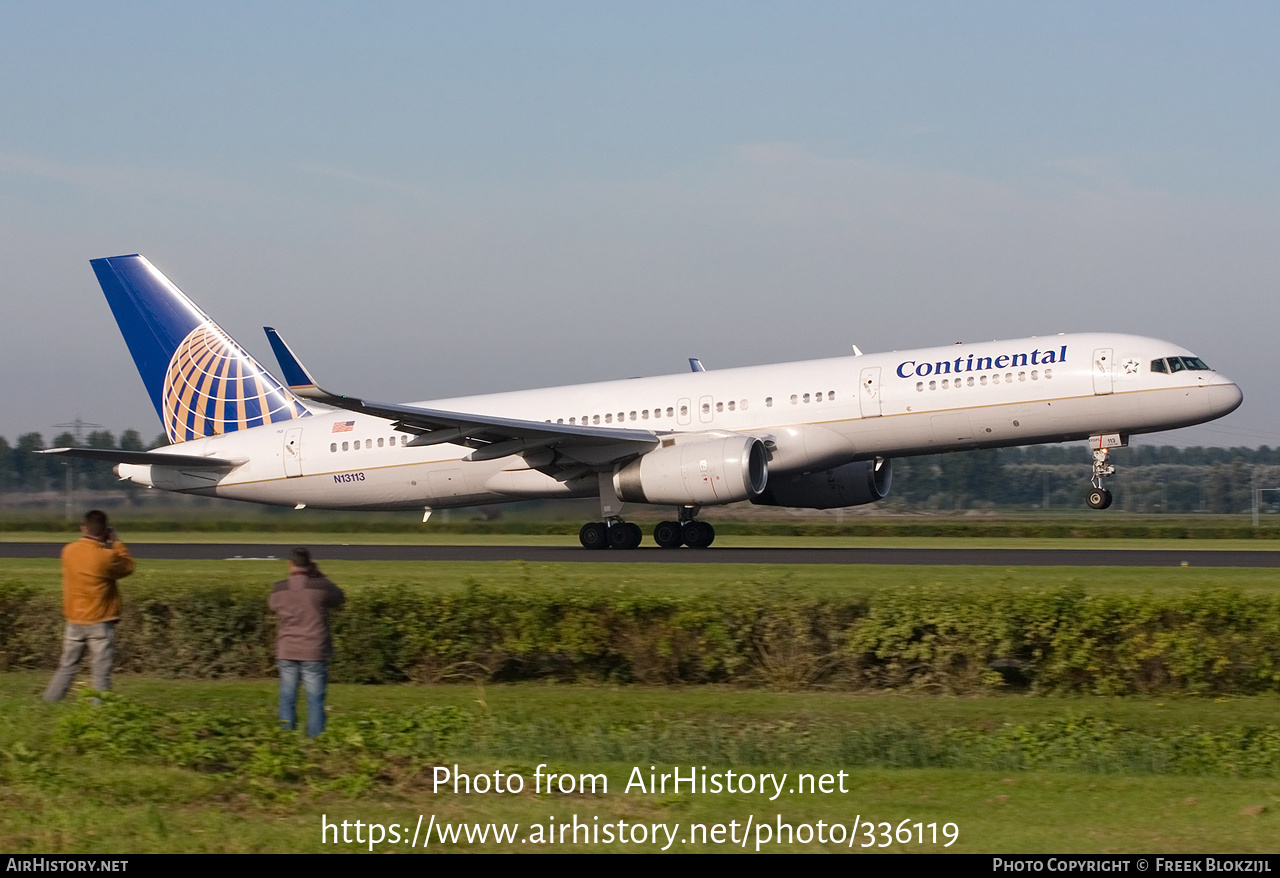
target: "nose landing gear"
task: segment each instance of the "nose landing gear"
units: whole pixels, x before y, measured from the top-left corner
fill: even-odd
[[[1090,438],[1093,460],[1093,466],[1090,490],[1087,495],[1086,502],[1090,508],[1101,510],[1110,507],[1113,501],[1113,497],[1110,491],[1103,487],[1103,479],[1114,474],[1116,469],[1109,459],[1110,449],[1117,447],[1124,447],[1128,440],[1118,434],[1107,434]]]

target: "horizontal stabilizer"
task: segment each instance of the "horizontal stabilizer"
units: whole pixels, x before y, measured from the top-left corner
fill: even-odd
[[[132,451],[113,449],[74,447],[63,447],[41,450],[37,453],[61,455],[74,458],[126,464],[175,467],[186,469],[202,469],[227,472],[247,462],[242,460],[232,460],[177,454],[172,454],[156,451]]]

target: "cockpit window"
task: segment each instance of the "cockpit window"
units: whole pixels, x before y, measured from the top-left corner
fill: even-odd
[[[1186,357],[1172,356],[1165,359],[1158,359],[1151,362],[1151,371],[1158,373],[1176,373],[1184,370],[1201,371],[1211,371],[1209,367],[1200,359],[1196,357]]]

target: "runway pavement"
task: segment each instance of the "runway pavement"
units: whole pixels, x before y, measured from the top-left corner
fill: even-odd
[[[317,559],[365,561],[521,561],[544,563],[647,563],[932,565],[950,566],[1221,567],[1280,568],[1280,551],[1254,551],[1187,549],[1136,550],[979,548],[914,549],[892,548],[748,548],[714,547],[703,550],[645,547],[629,551],[590,551],[577,547],[366,545],[313,544],[309,547]],[[210,560],[285,560],[293,545],[166,543],[128,544],[137,559]],[[57,559],[61,549],[60,543],[0,543],[0,557],[20,559]]]

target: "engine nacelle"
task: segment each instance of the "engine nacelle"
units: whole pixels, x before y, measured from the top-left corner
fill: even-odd
[[[622,501],[663,505],[716,505],[755,498],[765,490],[768,478],[767,464],[768,454],[762,441],[754,437],[734,435],[726,437],[716,437],[659,447],[617,470],[613,477],[614,490]]]
[[[891,461],[886,458],[873,461],[857,461],[828,470],[791,477],[775,475],[769,482],[767,489],[750,502],[761,505],[822,509],[846,507],[876,502],[888,495],[891,483]]]

